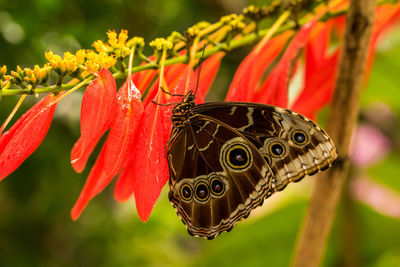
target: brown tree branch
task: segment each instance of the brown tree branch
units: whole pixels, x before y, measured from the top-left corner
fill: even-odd
[[[308,210],[299,237],[292,264],[296,267],[311,266],[318,266],[321,262],[339,200],[348,171],[349,163],[347,159],[351,135],[356,124],[359,110],[359,101],[362,85],[367,55],[372,29],[375,6],[375,0],[352,0],[347,14],[345,35],[339,68],[339,72],[328,121],[327,131],[338,146],[340,161],[317,179]]]
[[[354,170],[350,170],[348,177],[345,182],[344,187],[340,210],[342,214],[340,222],[341,234],[341,258],[340,264],[344,267],[356,267],[361,266],[359,248],[359,239],[357,225],[358,220],[357,212],[354,201],[351,196],[350,188],[350,184],[353,179],[354,181]]]

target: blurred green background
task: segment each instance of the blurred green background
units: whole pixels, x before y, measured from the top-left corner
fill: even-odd
[[[308,177],[298,184],[294,184],[269,199],[246,220],[238,224],[230,234],[224,233],[213,241],[190,237],[168,201],[164,190],[148,222],[144,224],[139,220],[132,200],[124,204],[117,203],[112,196],[113,184],[91,202],[77,222],[71,221],[69,213],[81,190],[88,172],[78,175],[72,169],[69,163],[69,153],[79,134],[80,94],[74,94],[59,105],[49,133],[40,147],[18,170],[0,183],[0,266],[284,266],[288,265],[310,194],[312,181],[317,177]],[[44,52],[50,49],[60,54],[66,51],[74,51],[79,48],[89,48],[94,40],[106,38],[105,32],[110,29],[128,29],[130,35],[143,36],[147,42],[158,36],[167,36],[172,30],[181,31],[201,20],[216,21],[222,16],[234,12],[240,12],[242,8],[255,1],[234,0],[202,1],[168,0],[131,1],[125,0],[69,0],[18,0],[10,1],[0,0],[0,66],[4,64],[13,70],[17,64],[26,67],[45,63]],[[394,199],[389,199],[388,205],[400,205],[400,155],[399,150],[400,79],[400,30],[389,36],[379,48],[369,85],[363,95],[363,122],[377,128],[389,141],[389,151],[371,166],[354,167],[353,177],[362,176],[394,193]],[[361,203],[349,191],[349,195],[340,207],[331,236],[323,266],[343,266],[346,258],[354,256],[361,266],[400,266],[400,214],[395,212],[389,213],[372,204],[375,196],[365,192],[368,200]],[[250,48],[244,48],[231,53],[225,58],[212,90],[217,93],[210,98],[221,100],[237,67]],[[377,105],[383,108],[390,118],[384,126],[371,119],[369,110]],[[4,120],[16,103],[17,97],[4,97],[0,103],[0,123]],[[21,112],[31,106],[34,100],[26,101]],[[349,239],[355,242],[349,249]]]

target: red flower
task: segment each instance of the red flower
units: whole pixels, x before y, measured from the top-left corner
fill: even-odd
[[[87,87],[83,96],[81,110],[81,136],[74,146],[71,153],[71,163],[76,172],[82,172],[86,164],[86,162],[92,151],[99,140],[104,133],[111,125],[115,110],[116,86],[115,81],[110,71],[104,68],[98,73],[98,77]]]
[[[108,71],[99,72],[99,77],[91,84],[92,88],[97,87],[97,90],[110,91],[109,100],[111,103],[105,104],[104,107],[109,107],[109,114],[102,112],[102,117],[97,120],[103,122],[103,127],[98,127],[100,130],[95,133],[91,133],[93,142],[97,142],[106,129],[111,124],[110,132],[98,158],[90,173],[85,185],[71,213],[72,219],[77,219],[91,198],[92,198],[102,191],[110,182],[126,165],[133,152],[134,135],[137,128],[137,123],[143,112],[143,105],[141,101],[141,95],[130,77],[119,90],[115,101],[112,93],[115,89],[115,81]],[[97,112],[100,107],[92,105],[87,105],[82,107],[82,113],[89,114]],[[91,121],[81,120],[81,124],[92,124]],[[91,151],[95,145],[95,144],[86,148]],[[82,129],[88,129],[87,125],[83,125]],[[103,88],[107,85],[112,88]],[[116,112],[112,111],[115,106]],[[100,78],[102,82],[96,80]],[[102,104],[106,101],[101,101]],[[109,118],[110,114],[113,117]],[[88,152],[83,153],[88,155]]]
[[[289,31],[272,39],[265,43],[262,47],[256,46],[244,60],[240,65],[232,81],[225,100],[228,101],[252,101],[259,87],[259,82],[267,69],[277,58],[283,49],[287,41],[293,34],[293,32]]]
[[[316,18],[314,20],[304,25],[293,38],[278,63],[254,95],[253,100],[255,102],[260,102],[287,108],[288,106],[289,98],[288,100],[289,81],[294,71],[295,62],[300,51],[305,45],[309,38],[310,33],[317,23]]]
[[[55,109],[57,105],[57,99],[61,94],[55,97],[53,94],[49,94],[38,102],[30,109],[6,132],[0,136],[0,181],[6,177],[20,166],[24,160],[32,154],[40,144],[47,133],[50,126]]]
[[[134,143],[130,161],[124,171],[121,175],[117,184],[115,192],[116,198],[120,200],[124,200],[129,197],[132,191],[134,192],[137,211],[143,222],[147,220],[162,189],[168,178],[168,172],[166,159],[164,156],[164,148],[170,134],[165,131],[165,115],[162,106],[150,103],[146,108],[139,124],[137,136]],[[162,96],[161,90],[154,100],[162,105]]]
[[[336,79],[338,62],[340,50],[338,49],[328,54],[330,36],[332,28],[332,23],[327,23],[325,24],[318,24],[313,31],[309,41],[306,46],[305,57],[305,65],[304,84],[290,109],[300,113],[310,118],[314,119],[317,112],[330,102],[335,84]]]
[[[367,66],[365,76],[365,83],[367,82],[371,72],[374,59],[375,51],[378,43],[382,38],[394,25],[400,21],[400,3],[395,5],[385,5],[377,7],[376,11],[375,20],[373,27],[373,33],[369,50],[367,61]]]
[[[277,37],[266,42],[262,48],[256,46],[239,67],[234,77],[227,96],[226,100],[233,101],[243,101],[258,102],[288,108],[289,104],[289,83],[296,70],[296,66],[299,60],[299,54],[307,44],[310,57],[307,59],[306,73],[309,74],[309,67],[316,69],[319,65],[319,60],[325,60],[321,58],[316,59],[311,56],[315,49],[319,50],[318,55],[320,58],[326,51],[327,43],[323,42],[315,46],[310,45],[310,36],[317,24],[317,19],[315,18],[303,26],[297,33],[290,42],[288,46],[276,65],[269,73],[266,79],[262,80],[263,75],[270,69],[271,65],[278,57],[287,40],[292,36],[292,32],[287,32]],[[319,106],[324,99],[316,100],[313,96],[318,84],[314,83],[305,90],[303,89],[298,98],[310,98],[314,101],[311,107]],[[336,65],[330,65],[330,71],[335,68]],[[307,86],[310,85],[310,79],[306,79]],[[309,61],[309,58],[315,60],[313,62]],[[311,74],[310,78],[314,77]]]

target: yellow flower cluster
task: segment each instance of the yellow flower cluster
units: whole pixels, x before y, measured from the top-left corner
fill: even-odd
[[[114,56],[118,59],[123,59],[130,55],[131,49],[135,44],[140,47],[144,47],[144,42],[143,38],[139,37],[133,37],[128,41],[128,30],[121,30],[119,34],[114,31],[107,31],[108,40],[107,44],[100,40],[94,41],[93,46],[98,53],[106,53]]]
[[[245,29],[243,28],[247,26],[246,25],[243,21],[244,17],[243,15],[239,15],[233,14],[231,15],[230,15],[222,17],[220,21],[226,25],[227,25],[230,30],[231,31],[235,31]]]
[[[4,82],[3,78],[6,76],[7,70],[7,66],[3,65],[0,69],[0,89],[1,89],[5,88],[8,83],[9,86],[9,81],[5,80]],[[1,100],[1,96],[0,98]]]
[[[1,69],[0,67],[0,79],[2,79],[5,75],[7,71],[7,66],[3,65]]]
[[[55,71],[60,76],[56,85],[61,85],[64,77],[68,75],[74,78],[79,76],[83,78],[98,71],[102,68],[110,68],[116,64],[118,59],[122,60],[129,56],[133,47],[142,48],[144,45],[144,39],[140,37],[134,37],[128,40],[128,34],[127,30],[123,30],[118,34],[114,31],[107,31],[108,42],[104,43],[100,40],[96,41],[93,45],[96,51],[80,49],[74,54],[66,51],[63,56],[57,55],[52,51],[46,51],[45,56],[49,62],[41,68],[37,65],[32,69],[26,68],[22,70],[18,65],[15,71],[11,71],[11,75],[6,75],[7,69],[6,65],[0,68],[0,88],[4,88],[9,85],[19,85],[25,88],[28,84],[32,89],[42,84],[46,87],[51,70]]]
[[[54,71],[61,75],[71,74],[75,75],[79,72],[79,68],[83,66],[84,72],[81,77],[86,77],[89,73],[97,72],[101,67],[108,68],[112,67],[116,63],[116,59],[104,52],[97,53],[93,51],[89,50],[86,51],[82,49],[76,52],[75,55],[69,52],[64,53],[64,57],[62,58],[51,51],[44,53],[51,66]]]
[[[256,21],[260,20],[268,16],[270,16],[277,12],[280,7],[281,7],[282,3],[283,2],[278,1],[274,1],[270,4],[262,7],[257,7],[253,5],[251,5],[243,9],[243,14],[253,20]]]
[[[188,28],[185,33],[186,33],[186,37],[188,37],[192,39],[198,35],[200,31],[208,27],[211,24],[208,22],[203,21],[201,22],[200,22],[191,27]]]
[[[86,54],[86,60],[84,64],[86,70],[82,75],[83,77],[87,76],[88,73],[93,73],[99,71],[101,67],[108,69],[113,66],[114,66],[116,62],[116,58],[108,55],[108,54],[104,52],[99,53],[93,52],[95,51],[88,50]]]
[[[45,64],[41,69],[38,65],[35,65],[33,70],[25,67],[24,72],[25,74],[24,81],[33,86],[33,88],[40,84],[44,84],[48,81],[50,74],[51,68],[49,64]]]
[[[167,40],[164,38],[157,38],[152,41],[151,41],[149,45],[159,51],[166,49],[168,50],[172,49],[173,45],[173,43],[172,42]]]
[[[232,31],[241,30],[245,28],[246,24],[243,22],[244,16],[242,15],[233,14],[225,16],[224,16],[219,20],[226,25],[227,25],[231,32]]]
[[[21,84],[25,82],[31,86],[31,88],[34,88],[41,84],[46,84],[49,78],[51,68],[49,64],[45,64],[42,68],[37,65],[35,65],[34,69],[26,68],[23,69],[19,66],[17,66],[16,71],[11,71],[10,74],[12,75],[6,75],[7,67],[3,66],[0,71],[0,78],[5,77],[6,80],[14,84]]]
[[[55,71],[59,74],[63,75],[73,73],[78,69],[79,65],[83,64],[85,62],[85,58],[86,54],[85,50],[82,49],[77,51],[75,55],[71,54],[70,52],[66,52],[64,53],[64,57],[62,58],[58,55],[56,55],[51,51],[46,52],[45,55],[46,58],[53,69]]]
[[[143,38],[142,37],[138,37],[136,36],[134,37],[133,37],[129,40],[128,41],[126,44],[127,47],[131,48],[135,46],[138,48],[140,48],[144,47],[145,43]]]

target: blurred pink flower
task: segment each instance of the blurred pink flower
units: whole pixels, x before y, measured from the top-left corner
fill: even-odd
[[[400,194],[393,190],[385,186],[363,177],[364,178],[359,178],[353,179],[350,186],[351,192],[354,198],[359,201],[364,203],[369,206],[376,211],[384,215],[400,219]]]
[[[383,159],[388,153],[390,149],[390,142],[388,138],[376,128],[368,125],[360,124],[356,129],[354,133],[352,138],[351,145],[350,156],[354,163],[359,166],[367,166],[377,162]]]

